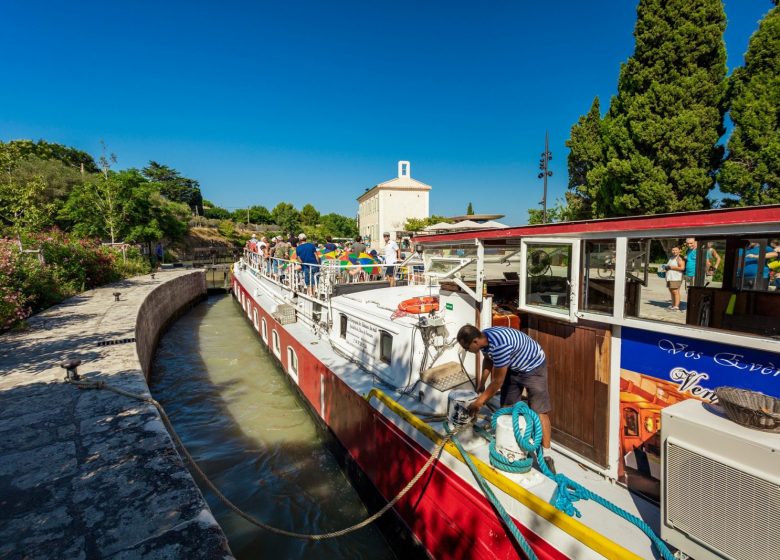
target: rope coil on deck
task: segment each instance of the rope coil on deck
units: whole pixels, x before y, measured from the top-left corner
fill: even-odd
[[[211,481],[206,474],[202,471],[188,451],[174,429],[168,416],[159,402],[151,396],[140,394],[132,393],[108,384],[103,380],[90,381],[66,379],[65,381],[76,386],[81,389],[103,389],[153,405],[158,410],[165,426],[173,440],[202,482],[209,488],[226,507],[250,523],[267,531],[281,535],[306,540],[317,541],[340,537],[363,528],[367,526],[378,519],[388,511],[412,489],[438,457],[445,446],[457,433],[461,428],[447,434],[436,446],[426,462],[417,473],[397,495],[378,511],[364,520],[351,526],[331,532],[319,534],[305,534],[274,527],[263,522],[242,510],[227,498]]]

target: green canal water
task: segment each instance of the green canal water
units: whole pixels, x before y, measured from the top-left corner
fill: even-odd
[[[163,405],[177,432],[201,467],[221,491],[242,509],[271,525],[303,533],[322,533],[353,525],[369,514],[326,446],[326,438],[306,409],[306,405],[293,390],[230,296],[216,296],[195,307],[177,321],[161,339],[154,364],[151,386],[152,393]],[[228,510],[213,494],[202,488],[213,513],[227,535],[233,553],[240,559],[267,558],[389,559],[396,558],[379,530],[371,526],[341,538],[316,543],[278,536],[255,527]]]

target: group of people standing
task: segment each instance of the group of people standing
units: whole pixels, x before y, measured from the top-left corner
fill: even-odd
[[[343,247],[333,241],[332,237],[326,236],[324,245],[318,246],[308,240],[306,233],[301,233],[297,236],[291,233],[287,240],[281,236],[272,237],[270,243],[266,235],[258,239],[255,234],[247,243],[247,248],[251,251],[259,254],[266,272],[282,282],[286,275],[287,262],[293,260],[299,263],[303,281],[309,295],[313,295],[317,279],[317,274],[323,255],[341,250],[357,255],[365,253],[369,250],[361,236],[357,236],[353,242],[346,243]],[[400,258],[400,250],[396,241],[392,240],[389,232],[385,232],[383,236],[384,242],[382,258],[373,250],[369,254],[379,262],[385,265],[382,276],[386,278],[390,286],[396,286],[396,266]]]
[[[683,285],[690,286],[694,284],[695,280],[697,265],[698,242],[693,238],[686,238],[685,243],[687,250],[684,257],[679,246],[672,247],[670,259],[663,266],[667,287],[670,293],[671,299],[670,311],[680,311],[681,296],[680,291]],[[722,258],[715,248],[713,242],[708,242],[707,250],[705,254],[706,262],[705,278],[710,282],[719,268]]]

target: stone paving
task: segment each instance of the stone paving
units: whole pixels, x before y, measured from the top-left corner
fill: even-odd
[[[79,389],[63,382],[64,370],[58,365],[65,357],[82,359],[78,374],[87,379],[100,379],[134,393],[150,394],[135,342],[98,347],[98,342],[138,337],[139,344],[146,345],[179,309],[205,295],[205,280],[201,271],[170,271],[128,280],[79,295],[28,320],[29,329],[0,336],[0,559],[207,559],[232,557],[225,537],[180,458],[154,406],[105,391]],[[144,300],[156,302],[150,315],[148,303],[142,308]],[[143,353],[150,356],[154,348],[143,348]],[[114,291],[121,291],[120,300],[115,302]]]

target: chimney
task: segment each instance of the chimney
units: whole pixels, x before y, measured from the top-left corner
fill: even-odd
[[[410,161],[398,161],[398,178],[411,178],[410,165]]]

